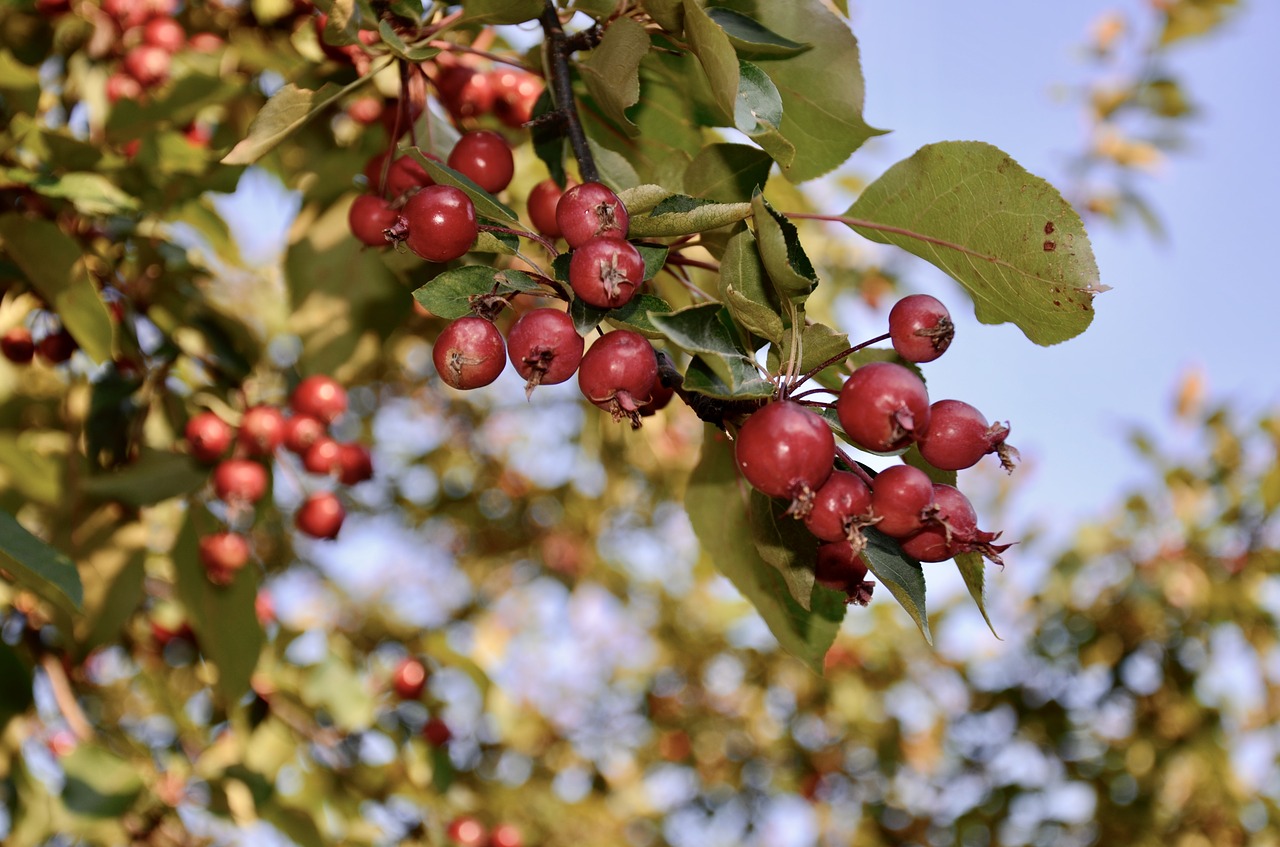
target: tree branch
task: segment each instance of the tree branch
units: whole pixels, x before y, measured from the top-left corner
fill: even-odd
[[[546,45],[550,78],[549,87],[554,108],[564,117],[564,125],[578,163],[580,175],[584,182],[599,182],[599,174],[584,132],[573,94],[569,63],[569,57],[576,45],[564,32],[554,2],[547,0],[540,22],[546,36]]]

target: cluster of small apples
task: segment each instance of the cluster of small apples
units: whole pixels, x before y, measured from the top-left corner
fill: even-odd
[[[954,486],[934,482],[924,470],[905,463],[887,468],[874,477],[852,463],[849,470],[835,470],[836,445],[831,428],[822,417],[799,402],[785,399],[770,403],[748,417],[739,430],[735,448],[737,463],[747,481],[764,495],[791,500],[790,510],[820,541],[817,578],[827,586],[846,589],[852,601],[866,602],[865,568],[859,556],[866,542],[862,530],[869,526],[899,541],[904,553],[922,562],[940,562],[965,552],[978,552],[997,563],[1007,545],[993,545],[998,535],[978,529],[976,513],[969,499]],[[923,380],[909,368],[893,362],[875,362],[858,367],[845,382],[834,405],[842,428],[854,446],[871,453],[893,453],[915,445],[927,463],[940,470],[953,471],[971,467],[989,453],[997,454],[1007,470],[1016,452],[1005,443],[1010,428],[1004,424],[990,424],[976,408],[960,400],[940,400],[931,404]],[[899,301],[889,313],[889,337],[899,356],[912,363],[930,362],[946,352],[955,332],[946,306],[929,295],[912,295]]]
[[[434,63],[436,71],[433,81],[439,101],[455,122],[461,124],[491,115],[504,125],[513,129],[521,128],[531,120],[534,107],[544,88],[543,80],[531,73],[514,67],[500,67],[484,70],[475,67],[470,56],[456,57],[450,54],[440,54]]]
[[[480,819],[472,815],[462,815],[451,820],[447,827],[446,834],[451,841],[463,847],[523,847],[524,842],[520,829],[511,823],[502,823],[496,826],[490,831]]]
[[[272,405],[257,405],[245,410],[238,430],[211,411],[192,416],[184,432],[189,453],[200,462],[214,465],[210,480],[217,498],[227,504],[233,516],[252,512],[256,503],[266,495],[270,484],[266,462],[282,447],[297,455],[307,472],[336,478],[342,485],[353,485],[372,478],[373,470],[369,449],[358,443],[340,443],[329,435],[329,425],[347,410],[347,396],[342,386],[330,377],[315,374],[300,381],[289,399],[291,415]],[[248,538],[230,529],[200,538],[199,555],[211,581],[225,586],[252,556]],[[295,514],[295,527],[304,534],[319,539],[335,539],[344,520],[346,511],[337,496],[328,490],[310,493]],[[224,458],[234,445],[234,455]]]
[[[121,33],[114,41],[114,52],[120,56],[119,66],[106,80],[106,94],[110,102],[145,99],[147,92],[169,80],[173,55],[189,45],[197,51],[215,50],[222,45],[222,39],[210,33],[201,33],[188,38],[186,30],[174,16],[178,6],[177,0],[104,0],[100,9]]]
[[[78,344],[65,327],[60,324],[56,327],[45,333],[37,343],[34,339],[32,332],[26,325],[13,326],[0,337],[0,351],[7,360],[15,364],[23,365],[30,364],[38,355],[41,360],[50,365],[55,365],[67,362],[78,348]]]

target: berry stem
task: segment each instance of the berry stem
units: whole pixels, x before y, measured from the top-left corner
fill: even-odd
[[[870,339],[852,347],[830,358],[799,377],[794,381],[793,385],[800,385],[809,380],[828,367],[838,363],[864,348],[890,339],[890,334],[886,333],[880,336]]]
[[[569,63],[569,56],[572,51],[569,37],[565,33],[553,0],[547,0],[540,21],[546,37],[546,46],[550,77],[550,89],[554,108],[563,115],[567,134],[573,148],[582,182],[598,182],[600,177],[582,125],[573,94]]]
[[[541,244],[546,248],[553,258],[559,254],[553,242],[537,234],[531,232],[494,225],[483,224],[478,226],[479,231],[486,231],[507,234],[536,241]]]
[[[874,478],[841,447],[837,444],[836,454],[844,463],[848,465],[851,471],[856,474],[869,486],[873,485]]]
[[[719,265],[715,263],[702,261],[686,257],[677,253],[672,253],[667,260],[668,264],[699,268],[718,273],[720,269]]]

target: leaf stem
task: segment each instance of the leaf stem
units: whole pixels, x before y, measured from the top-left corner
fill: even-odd
[[[902,227],[894,226],[865,219],[836,215],[829,215],[813,213],[789,213],[785,216],[792,219],[807,219],[841,223],[854,228],[859,228],[899,235],[963,253],[970,256],[997,264],[1012,267],[1008,262],[1000,258],[977,251],[959,244]]]
[[[578,163],[581,179],[585,182],[599,182],[599,174],[584,131],[573,94],[569,63],[569,57],[572,47],[561,23],[553,0],[546,0],[540,22],[546,36],[545,48],[547,53],[550,76],[549,85],[554,108],[563,115],[565,128]]]

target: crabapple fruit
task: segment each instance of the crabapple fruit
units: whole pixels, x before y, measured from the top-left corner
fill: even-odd
[[[576,296],[591,306],[602,309],[618,308],[629,302],[644,279],[645,263],[637,249],[628,242],[619,238],[605,236],[589,239],[574,250],[570,261],[569,280]]]
[[[872,485],[872,513],[878,520],[874,528],[894,538],[901,539],[920,530],[937,510],[933,497],[933,484],[925,472],[913,466],[903,464],[889,467],[879,473],[874,479]]]
[[[204,463],[211,463],[216,461],[225,453],[232,443],[234,435],[232,427],[214,413],[206,411],[193,416],[187,423],[184,433],[190,454],[198,461]]]
[[[251,456],[266,456],[273,452],[284,441],[285,427],[284,416],[278,407],[267,405],[259,405],[246,410],[242,418],[236,441]]]
[[[346,411],[348,405],[346,391],[338,381],[327,375],[315,374],[301,380],[290,395],[290,405],[295,413],[313,417],[325,424],[331,423]]]
[[[300,532],[317,539],[335,539],[345,518],[345,510],[336,496],[329,492],[317,492],[308,496],[295,515],[295,526]]]
[[[790,512],[801,519],[810,513],[817,490],[827,481],[833,470],[835,443],[831,429],[818,414],[793,401],[783,400],[768,404],[751,415],[740,428],[735,446],[736,462],[743,475],[752,487],[768,496],[792,500]]]
[[[594,405],[609,412],[616,422],[627,417],[634,428],[640,427],[639,410],[651,400],[653,387],[657,380],[657,357],[650,342],[640,334],[629,330],[614,330],[597,339],[585,352],[578,367],[578,379],[580,390]]]
[[[553,308],[539,308],[522,315],[510,328],[507,338],[507,348],[510,360],[521,377],[526,379],[526,391],[531,392],[536,386],[562,383],[570,379],[577,370],[585,348],[585,342],[567,313]]]
[[[35,353],[35,345],[30,330],[22,326],[15,326],[6,331],[0,339],[0,351],[10,361],[16,364],[26,364],[31,362]]]
[[[859,475],[847,471],[833,470],[826,482],[815,492],[812,511],[804,518],[805,527],[818,538],[826,542],[852,541],[858,526],[870,523],[871,503],[871,490]],[[856,538],[861,539],[861,534],[856,532]]]
[[[489,130],[481,130],[464,134],[455,145],[447,160],[448,166],[461,173],[490,193],[497,193],[509,186],[514,174],[514,159],[510,147],[502,136]]]
[[[914,294],[899,300],[892,308],[889,315],[890,338],[894,348],[903,359],[915,363],[930,362],[940,357],[948,348],[954,337],[954,326],[946,306],[934,297],[923,294]]]
[[[596,182],[588,182],[568,188],[561,197],[556,209],[556,220],[562,235],[570,247],[576,248],[594,237],[611,236],[621,239],[625,238],[629,227],[629,217],[625,208],[615,193],[603,184]]]
[[[527,208],[530,221],[538,232],[550,238],[559,238],[562,233],[556,218],[556,209],[564,190],[553,180],[549,178],[538,183],[530,190],[527,200]]]
[[[397,225],[403,221],[406,230],[405,241],[410,250],[424,259],[434,262],[446,262],[460,257],[470,250],[478,235],[478,221],[473,203],[465,193],[451,186],[430,185],[413,195],[406,204]]]
[[[934,467],[944,470],[959,470],[973,467],[986,453],[997,453],[1006,470],[1012,471],[1015,451],[1004,443],[1010,431],[1008,425],[999,423],[989,425],[986,419],[978,409],[963,401],[946,399],[934,402],[930,409],[930,422],[928,428],[919,435],[918,446],[923,457]]]
[[[258,502],[265,495],[268,484],[268,474],[264,466],[254,460],[234,458],[223,461],[215,467],[212,476],[212,482],[216,496],[221,500],[228,503],[250,504]]]
[[[842,426],[849,438],[859,447],[873,453],[891,452],[907,447],[929,424],[929,399],[924,383],[915,373],[901,365],[889,362],[875,362],[858,367],[844,384],[837,400],[837,412]]]
[[[355,199],[350,208],[348,218],[349,226],[353,235],[365,245],[377,247],[391,243],[383,232],[395,223],[399,215],[383,197],[372,195],[361,195]]]
[[[467,390],[494,383],[505,367],[507,357],[504,339],[492,322],[476,316],[468,316],[455,320],[441,332],[433,348],[433,362],[442,380],[453,388]]]

